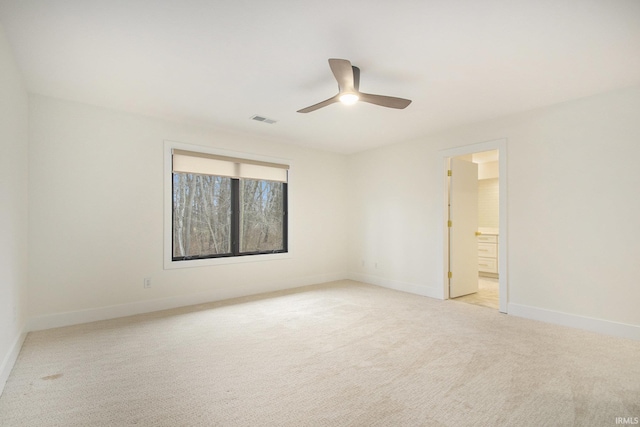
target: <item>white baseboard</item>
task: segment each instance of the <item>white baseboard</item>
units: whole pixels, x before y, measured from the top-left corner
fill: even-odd
[[[117,318],[188,306],[275,291],[346,279],[347,273],[340,273],[294,278],[267,284],[263,283],[234,287],[216,289],[208,292],[175,296],[164,298],[127,303],[103,307],[51,314],[30,318],[28,324],[28,331],[35,331]]]
[[[442,299],[442,290],[431,287],[423,286],[411,283],[387,279],[377,276],[358,273],[349,273],[349,279],[375,285],[405,292],[438,299]]]
[[[0,395],[3,393],[4,387],[9,376],[17,359],[27,334],[23,329],[21,333],[17,336],[8,352],[5,356],[0,367]]]
[[[544,309],[512,303],[508,303],[508,314],[529,319],[541,321],[590,331],[618,337],[640,340],[640,326],[621,323],[571,314]]]
[[[442,299],[442,289],[387,279],[377,276],[347,272],[289,279],[268,284],[263,283],[239,287],[216,289],[208,292],[141,301],[103,307],[40,316],[30,319],[26,329],[16,340],[0,366],[0,392],[14,364],[26,335],[26,331],[34,331],[122,317],[234,298],[334,281],[349,279],[405,292],[438,299]],[[513,303],[508,303],[508,314],[520,317],[636,340],[640,340],[640,326],[575,315]]]

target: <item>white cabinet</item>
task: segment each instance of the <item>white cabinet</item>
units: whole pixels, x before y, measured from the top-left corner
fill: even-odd
[[[496,277],[498,276],[498,235],[494,234],[481,234],[477,236],[478,246],[478,271],[481,276]]]

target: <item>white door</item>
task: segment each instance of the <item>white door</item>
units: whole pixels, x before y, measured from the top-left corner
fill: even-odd
[[[478,226],[478,167],[475,163],[456,158],[451,158],[450,168],[451,174],[449,181],[449,239],[449,297],[453,298],[473,293],[478,292],[478,272],[477,239],[476,234]]]

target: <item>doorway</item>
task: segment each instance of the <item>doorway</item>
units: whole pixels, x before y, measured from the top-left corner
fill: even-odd
[[[497,308],[500,312],[507,313],[508,304],[507,243],[506,140],[497,140],[442,151],[444,216],[443,227],[443,299],[455,298],[462,301]]]

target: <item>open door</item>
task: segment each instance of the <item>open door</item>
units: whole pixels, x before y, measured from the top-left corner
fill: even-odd
[[[457,158],[450,158],[449,195],[449,299],[473,293],[478,292],[478,250],[476,233],[478,229],[478,167],[475,163]]]

